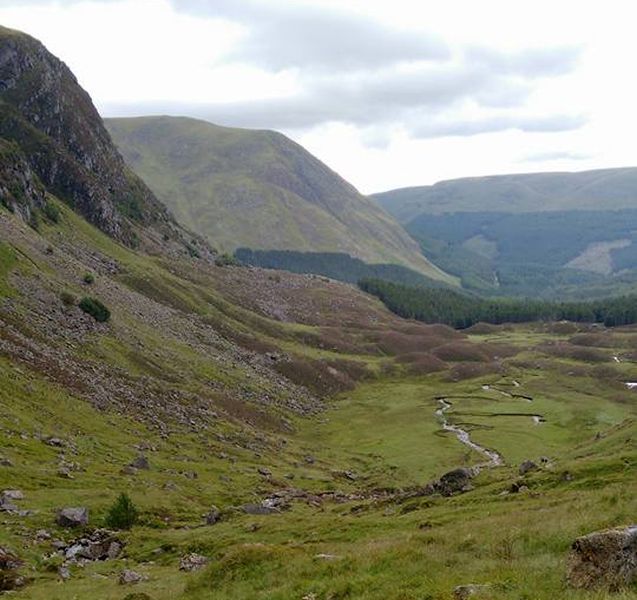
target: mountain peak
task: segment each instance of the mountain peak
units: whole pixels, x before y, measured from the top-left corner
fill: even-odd
[[[26,34],[0,27],[0,137],[15,143],[22,153],[23,158],[48,190],[66,202],[91,222],[113,237],[129,245],[135,244],[136,236],[131,223],[166,225],[171,221],[170,215],[144,183],[127,167],[115,146],[87,92],[81,87],[68,67],[46,49],[42,43]]]

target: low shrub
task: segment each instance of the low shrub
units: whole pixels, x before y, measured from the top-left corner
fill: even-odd
[[[71,293],[66,291],[64,291],[60,293],[60,298],[62,302],[65,306],[73,306],[75,305],[77,301],[76,296]]]
[[[83,278],[83,282],[89,285],[93,284],[95,280],[95,278],[93,274],[88,272],[84,274]]]
[[[79,308],[86,313],[91,315],[97,322],[105,322],[109,320],[110,316],[110,311],[105,305],[95,298],[85,297],[78,304]]]

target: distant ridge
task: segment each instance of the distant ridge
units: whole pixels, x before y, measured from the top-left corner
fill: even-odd
[[[483,212],[488,211],[511,212],[534,212],[552,210],[583,210],[637,208],[637,167],[593,170],[577,172],[553,172],[475,177],[442,181],[433,185],[401,188],[371,195],[381,206],[401,222],[405,224],[421,213],[438,214],[449,212]]]

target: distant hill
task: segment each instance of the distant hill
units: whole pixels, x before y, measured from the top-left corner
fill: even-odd
[[[417,243],[383,210],[300,146],[280,133],[221,127],[196,119],[169,117],[143,117],[124,119],[107,119],[106,124],[114,140],[133,169],[145,180],[181,223],[204,236],[216,247],[231,252],[240,246],[261,250],[293,250],[307,252],[334,252],[345,253],[369,263],[391,263],[403,265],[430,277],[449,281],[453,280],[429,262],[420,252]]]
[[[613,293],[629,293],[637,290],[637,167],[568,173],[542,173],[522,175],[507,175],[444,181],[434,185],[394,190],[373,196],[385,209],[396,217],[413,237],[419,240],[424,253],[444,270],[459,277],[464,287],[481,293],[518,296],[540,296],[551,298],[599,297]]]
[[[528,212],[562,210],[585,210],[637,208],[637,167],[596,170],[570,173],[564,172],[500,175],[442,181],[432,185],[397,189],[371,195],[377,202],[400,222],[405,223],[422,213],[435,214],[454,212]]]

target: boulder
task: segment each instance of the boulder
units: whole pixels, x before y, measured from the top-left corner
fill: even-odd
[[[490,591],[492,586],[488,584],[468,584],[466,585],[461,585],[454,588],[454,599],[459,600],[466,600],[470,598],[483,596]]]
[[[65,581],[71,578],[71,574],[69,569],[67,566],[63,565],[58,568],[58,574],[59,578],[63,581]]]
[[[471,482],[473,475],[473,470],[466,468],[458,468],[444,474],[439,481],[435,483],[435,487],[438,492],[444,496],[451,496],[457,493],[468,491],[472,489]]]
[[[596,532],[577,538],[572,545],[568,563],[567,578],[569,585],[575,588],[586,589],[604,588],[614,592],[637,581],[637,524],[632,526]]]
[[[203,568],[208,564],[209,560],[207,557],[200,555],[196,553],[191,553],[181,557],[180,562],[179,569],[183,571],[190,572],[199,570]]]
[[[131,462],[129,466],[133,467],[133,468],[141,470],[146,470],[150,469],[150,465],[148,459],[144,454],[140,454]]]
[[[263,476],[266,477],[270,477],[272,474],[271,470],[267,468],[263,467],[259,467],[258,469],[258,473]]]
[[[120,585],[129,585],[136,584],[148,578],[139,573],[128,569],[127,569],[120,573],[118,580]]]
[[[539,469],[539,466],[534,462],[530,460],[526,460],[520,465],[519,469],[519,473],[520,475],[524,475],[528,473]]]
[[[3,499],[12,500],[24,500],[24,493],[20,490],[11,489],[9,490],[5,490],[0,493],[0,499],[5,500]]]
[[[13,590],[24,584],[24,578],[19,575],[17,570],[22,566],[23,562],[12,552],[0,546],[0,592]]]
[[[67,467],[61,466],[60,468],[59,466],[57,473],[58,477],[65,479],[74,479],[74,477],[71,472]]]
[[[205,517],[205,521],[207,525],[213,525],[219,521],[221,517],[220,511],[217,507],[213,505],[210,510]]]
[[[243,512],[247,514],[254,515],[268,515],[273,514],[281,512],[275,508],[267,506],[260,504],[255,504],[249,503],[243,505],[240,507]]]
[[[87,525],[89,520],[89,513],[87,508],[83,507],[68,507],[60,510],[57,515],[56,521],[58,525],[67,528],[73,528]]]

